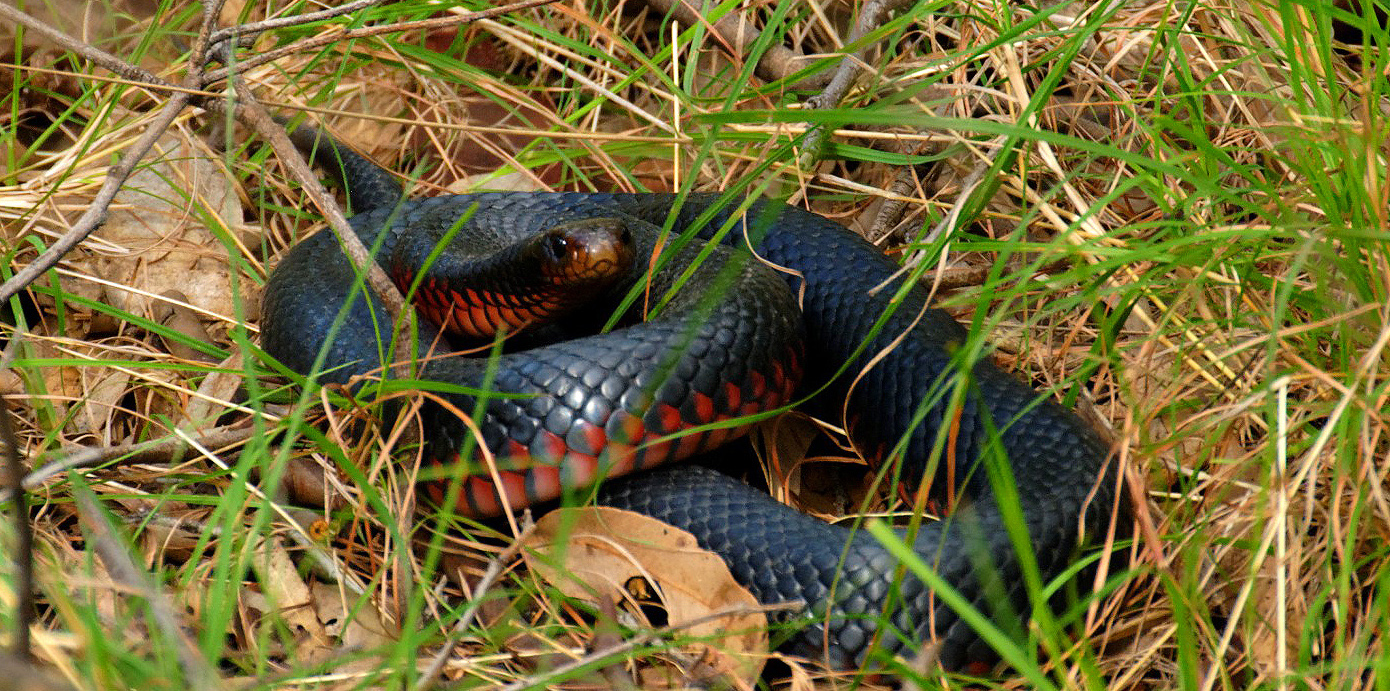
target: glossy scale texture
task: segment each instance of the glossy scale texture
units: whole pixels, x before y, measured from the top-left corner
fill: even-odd
[[[659,318],[602,334],[505,355],[496,363],[492,391],[542,393],[538,398],[489,398],[481,425],[487,447],[502,457],[508,501],[531,501],[555,495],[561,482],[580,482],[695,454],[737,435],[739,427],[671,438],[683,429],[783,404],[803,369],[802,392],[825,387],[814,402],[828,412],[849,409],[852,437],[871,457],[905,442],[895,460],[909,487],[933,472],[932,496],[966,500],[947,521],[925,523],[912,538],[915,549],[944,579],[1007,631],[1022,631],[1020,615],[1031,611],[1019,559],[1007,532],[994,486],[1009,486],[1027,530],[1026,542],[1045,583],[1068,568],[1084,540],[1105,530],[1112,516],[1116,482],[1106,471],[1106,445],[1076,416],[984,359],[964,364],[957,353],[967,334],[947,313],[928,307],[926,290],[914,285],[901,294],[896,264],[868,242],[822,216],[772,201],[756,201],[744,212],[718,194],[488,193],[402,201],[388,173],[338,145],[315,138],[316,153],[332,153],[359,212],[352,226],[369,245],[384,231],[388,248],[417,230],[447,227],[469,212],[469,224],[529,233],[582,218],[623,218],[639,237],[635,266],[644,267],[661,227],[707,239],[717,234],[736,252],[707,260]],[[940,641],[939,659],[948,669],[996,659],[975,633],[866,533],[809,518],[726,476],[699,467],[674,467],[605,483],[598,501],[648,514],[684,529],[726,560],[737,578],[765,603],[804,601],[785,647],[843,668],[862,666],[873,649],[894,654],[927,641]],[[294,369],[306,372],[352,285],[353,271],[323,232],[291,249],[267,285],[262,339],[266,350]],[[376,335],[385,318],[370,300],[358,299],[329,351],[330,382],[382,366]],[[426,413],[437,458],[461,448],[467,432],[453,415],[435,408]],[[475,385],[483,378],[487,362],[451,358],[425,364],[423,377]],[[503,508],[490,482],[476,476],[464,482],[465,506],[483,514]],[[653,275],[650,295],[661,296],[681,272],[670,267]],[[770,263],[791,270],[779,277],[737,250],[749,244]],[[672,265],[689,263],[699,246],[678,250]],[[472,397],[456,396],[459,410],[473,411]],[[947,405],[957,388],[964,392],[962,405]],[[877,355],[877,362],[850,387],[856,376]],[[617,298],[596,311],[602,320]]]

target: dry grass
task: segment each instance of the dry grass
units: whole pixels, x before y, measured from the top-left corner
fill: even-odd
[[[309,112],[362,151],[415,179],[418,195],[478,189],[723,189],[739,182],[811,208],[875,238],[938,284],[941,302],[997,347],[996,358],[1073,404],[1112,435],[1137,497],[1134,572],[1113,596],[1079,618],[1089,644],[1045,655],[1039,664],[1051,685],[1107,689],[1390,688],[1387,483],[1390,314],[1390,193],[1385,182],[1390,29],[1320,5],[1069,4],[1035,10],[1004,2],[936,2],[898,12],[867,40],[866,73],[841,106],[812,112],[798,106],[815,91],[747,76],[770,44],[808,56],[806,75],[828,75],[853,26],[857,5],[818,1],[737,7],[769,31],[731,56],[708,32],[670,23],[641,3],[563,3],[462,26],[338,41],[247,69],[243,78],[276,113]],[[40,606],[34,649],[40,664],[76,687],[386,686],[413,683],[461,618],[478,573],[508,542],[503,534],[445,532],[442,519],[411,526],[408,475],[382,450],[393,430],[368,435],[344,413],[323,413],[259,374],[254,348],[258,288],[280,250],[319,226],[312,206],[259,141],[185,117],[156,146],[142,194],[119,198],[109,224],[12,304],[5,392],[30,469],[61,460],[70,450],[226,432],[181,454],[149,453],[42,481],[31,492]],[[26,34],[6,96],[0,207],[7,267],[27,264],[84,210],[114,156],[131,143],[169,92],[117,79]],[[550,684],[557,664],[616,643],[586,640],[543,607],[515,620],[489,604],[443,665],[459,685]],[[72,35],[176,81],[197,10],[120,8],[100,16],[65,7],[48,16]],[[408,2],[259,36],[245,59],[302,38],[445,14],[438,5]],[[613,672],[601,656],[570,679],[606,687]],[[165,318],[169,289],[181,289],[195,326]],[[494,605],[536,587],[520,575],[488,591]],[[12,629],[16,591],[0,586],[0,632]],[[828,130],[819,157],[801,146],[807,121]],[[99,548],[127,552],[142,578],[123,576]],[[222,24],[263,19],[261,7],[226,8]],[[269,434],[290,422],[310,443],[284,446]],[[795,671],[791,687],[844,683]],[[162,601],[179,624],[162,627],[154,603]],[[275,15],[313,9],[275,3]]]

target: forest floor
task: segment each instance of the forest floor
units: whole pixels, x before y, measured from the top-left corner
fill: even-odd
[[[715,3],[634,0],[489,3],[210,3],[216,27],[242,27],[239,48],[194,70],[206,19],[195,3],[59,0],[0,7],[8,59],[0,122],[0,235],[9,463],[0,475],[25,487],[23,504],[5,489],[0,593],[0,687],[169,689],[718,686],[808,689],[903,683],[919,688],[1390,689],[1390,183],[1390,32],[1384,0],[1233,3],[769,0]],[[1075,605],[1023,631],[1011,663],[973,678],[936,669],[929,651],[840,673],[769,650],[760,609],[739,596],[701,600],[681,617],[577,598],[585,589],[523,551],[579,530],[573,523],[471,522],[433,514],[417,521],[408,415],[378,426],[376,405],[351,406],[336,392],[289,383],[257,347],[261,288],[284,249],[324,226],[324,208],[252,115],[257,102],[273,115],[320,125],[427,196],[487,189],[608,191],[745,190],[820,212],[874,241],[924,283],[1002,366],[1073,408],[1112,442],[1111,462],[1127,480],[1133,535]],[[755,435],[773,496],[823,517],[902,512],[889,496],[863,496],[863,464],[801,416],[769,422]],[[667,591],[718,569],[697,553],[688,562],[632,556]],[[623,524],[600,543],[648,528]],[[568,565],[617,577],[612,565]]]

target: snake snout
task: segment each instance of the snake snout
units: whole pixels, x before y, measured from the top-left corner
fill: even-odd
[[[554,284],[576,287],[582,284],[591,289],[598,286],[606,286],[628,275],[635,253],[633,236],[626,221],[619,218],[595,218],[572,222],[555,227],[546,232],[543,244],[545,258],[542,271]]]

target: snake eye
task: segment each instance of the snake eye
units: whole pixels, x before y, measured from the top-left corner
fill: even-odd
[[[549,235],[546,239],[545,246],[547,251],[555,261],[560,261],[565,258],[569,247],[569,240],[562,234],[557,233]]]

